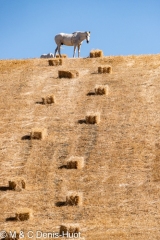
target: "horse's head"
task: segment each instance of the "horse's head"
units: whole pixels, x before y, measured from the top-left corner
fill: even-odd
[[[86,32],[86,40],[88,44],[90,40],[90,31],[88,32]]]

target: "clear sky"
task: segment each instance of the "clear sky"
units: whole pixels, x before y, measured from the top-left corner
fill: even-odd
[[[62,32],[67,33],[71,33],[77,31],[91,31],[90,43],[88,44],[84,41],[81,48],[81,57],[87,57],[92,49],[102,49],[105,55],[124,55],[155,54],[160,53],[160,0],[75,0],[0,0],[0,59],[16,59],[40,57],[41,54],[48,53],[54,53],[55,47],[54,36],[58,33]],[[62,46],[62,53],[72,57],[73,53],[73,47]]]

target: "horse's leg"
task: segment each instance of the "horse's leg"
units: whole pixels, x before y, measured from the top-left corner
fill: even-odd
[[[78,45],[78,57],[80,57],[80,51],[81,45],[82,44]]]
[[[56,53],[58,49],[58,45],[55,50],[54,57],[56,57]]]
[[[62,45],[58,46],[58,52],[60,57],[62,57],[61,54],[60,50],[61,46]]]
[[[74,49],[73,58],[75,57],[76,49],[76,47],[78,46],[74,45]]]

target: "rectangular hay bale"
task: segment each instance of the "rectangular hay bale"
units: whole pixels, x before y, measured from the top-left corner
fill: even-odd
[[[27,212],[28,213],[16,213],[16,220],[19,221],[25,221],[29,220],[30,216],[31,215]]]
[[[30,134],[30,138],[33,139],[37,140],[41,140],[45,139],[45,138],[47,135],[47,129],[43,129],[37,128],[36,129],[32,129],[31,133]]]
[[[62,59],[63,58],[67,58],[67,55],[65,54],[61,54]],[[60,56],[58,55],[56,55],[56,58],[60,58]]]
[[[103,67],[98,67],[98,73],[103,73]]]
[[[108,85],[96,85],[95,88],[95,94],[98,95],[108,95]]]
[[[100,122],[100,113],[98,112],[94,113],[87,113],[87,114],[85,119],[87,124],[99,124]]]
[[[53,95],[45,97],[42,98],[42,104],[50,104],[55,103],[55,96]]]
[[[75,78],[79,76],[79,72],[75,70],[67,71],[63,70],[59,70],[58,73],[59,78]]]
[[[66,195],[66,205],[73,206],[81,206],[82,204],[82,194],[78,193],[71,192],[73,193],[69,193],[67,197]]]
[[[100,66],[99,68],[98,66],[98,73],[101,73],[99,74],[104,73],[112,73],[112,67],[110,66],[104,67]]]
[[[103,69],[103,73],[112,73],[112,67],[108,66],[109,67],[104,67]]]
[[[57,66],[62,65],[62,59],[61,58],[59,59],[48,60],[49,66]]]
[[[62,235],[68,233],[72,234],[77,233],[81,232],[80,231],[79,226],[77,224],[71,225],[67,225],[69,224],[65,225],[61,225],[60,228],[60,233],[59,231],[60,235]]]
[[[15,215],[15,220],[18,221],[26,221],[32,218],[33,217],[33,213],[31,209],[27,208],[22,208],[18,209],[18,210]]]
[[[12,190],[17,191],[21,191],[21,190],[26,188],[26,184],[24,180],[23,179],[19,180],[21,179],[17,180],[19,179],[13,181],[9,181],[9,189]]]
[[[90,58],[104,57],[103,56],[103,51],[98,49],[96,50],[92,50],[90,53]]]
[[[67,165],[66,163],[67,169],[82,169],[84,166],[84,158],[82,157],[73,157],[73,156],[68,160],[67,161]]]

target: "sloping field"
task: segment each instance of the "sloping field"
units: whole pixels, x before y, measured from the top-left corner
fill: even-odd
[[[0,230],[24,232],[24,239],[30,239],[27,235],[28,231],[34,231],[32,240],[36,238],[36,231],[60,233],[60,226],[78,226],[82,240],[160,240],[160,234],[160,89],[160,55],[141,56],[112,57],[77,59],[63,59],[62,66],[49,66],[47,59],[12,60],[0,61],[0,158],[0,207],[1,211],[0,218]],[[84,166],[80,169],[66,169],[66,162],[72,157],[81,157],[84,161]],[[44,140],[30,139],[30,133],[34,128],[47,129],[48,134]],[[79,72],[79,78],[58,78],[58,70],[75,70]],[[88,112],[100,113],[100,124],[86,124],[85,119]],[[18,177],[25,182],[25,188],[21,190],[9,190],[9,181],[17,182]],[[108,85],[108,95],[95,95],[94,91],[95,85]],[[73,206],[66,205],[66,197],[70,195],[78,196],[81,204]],[[49,95],[54,95],[57,103],[41,105],[42,98]],[[112,66],[112,73],[98,74],[98,66]],[[29,213],[29,219],[23,222],[15,217],[20,213]],[[44,239],[40,232],[37,239]]]

